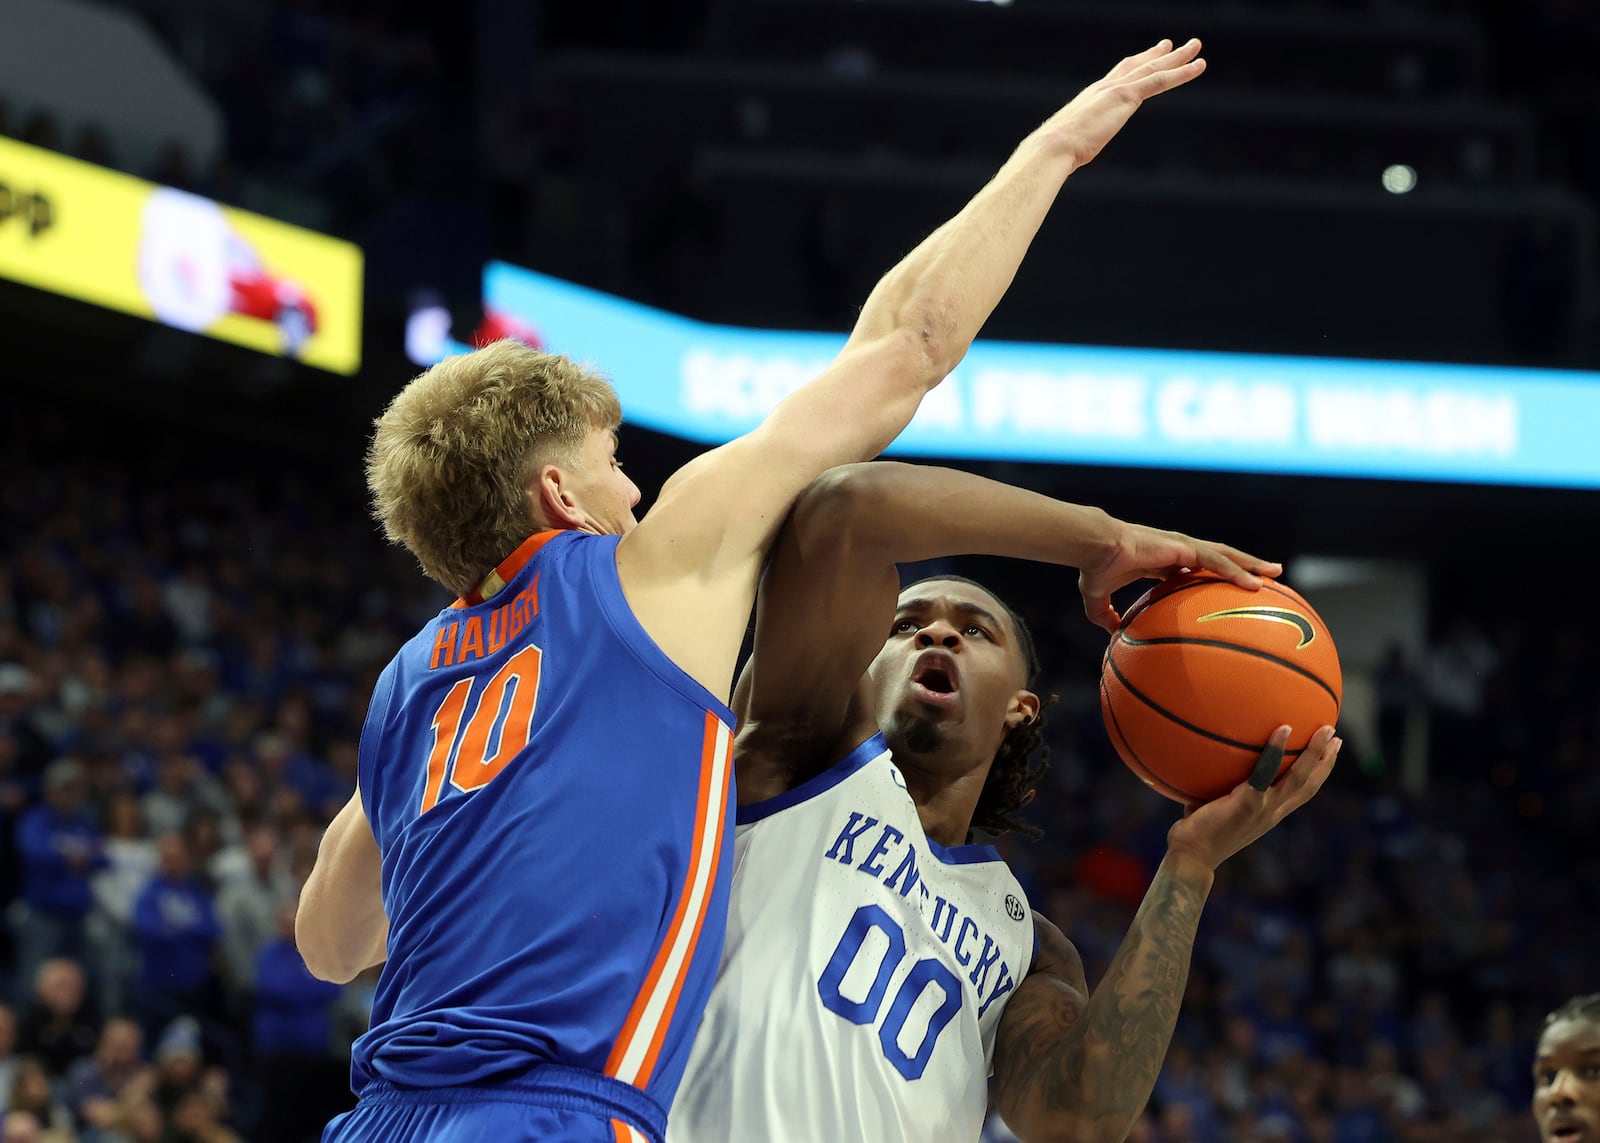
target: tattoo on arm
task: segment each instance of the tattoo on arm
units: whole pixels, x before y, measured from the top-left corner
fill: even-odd
[[[1164,866],[1157,874],[1115,959],[1086,1005],[1065,984],[1046,978],[1019,990],[1002,1020],[994,1061],[1002,1114],[1024,1140],[1069,1137],[1123,1139],[1149,1098],[1170,1043],[1186,985],[1195,934],[1209,887],[1183,878]]]

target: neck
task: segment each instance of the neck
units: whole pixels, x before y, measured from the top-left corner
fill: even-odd
[[[918,757],[895,750],[894,758],[905,779],[927,836],[942,846],[949,847],[965,844],[977,804],[987,776],[988,766],[981,764],[952,773],[926,768]]]

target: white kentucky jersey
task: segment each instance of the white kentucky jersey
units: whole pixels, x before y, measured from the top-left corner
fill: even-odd
[[[782,796],[739,809],[735,846],[735,869],[726,940],[719,972],[668,1120],[667,1143],[934,1143],[946,1140],[975,1143],[983,1128],[990,1061],[1003,1008],[1037,955],[1035,929],[1024,892],[998,853],[990,846],[943,847],[926,836],[915,805],[881,735],[872,737],[830,769]]]

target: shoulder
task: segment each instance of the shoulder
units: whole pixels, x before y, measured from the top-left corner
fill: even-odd
[[[751,765],[737,754],[744,747],[736,740],[739,792],[739,825],[749,825],[796,806],[815,803],[887,755],[887,746],[881,735],[874,731],[851,747],[845,747],[840,743],[812,755],[806,765],[798,770],[777,764],[772,756]],[[851,788],[858,796],[864,792],[853,782]],[[891,773],[892,767],[884,766],[881,773]]]
[[[742,802],[757,801],[780,794],[802,785],[842,763],[855,760],[855,769],[886,748],[876,736],[876,726],[840,726],[836,721],[801,718],[742,719],[734,746]],[[866,745],[875,738],[880,743],[876,750]],[[868,757],[856,758],[863,751]]]
[[[873,740],[878,744],[870,756],[887,751],[865,695],[865,682],[858,686],[842,716],[835,717],[812,710],[804,711],[752,712],[750,700],[750,679],[758,663],[759,650],[741,676],[734,705],[740,719],[736,748],[741,805],[774,796],[804,784],[842,762],[851,760]],[[751,784],[748,796],[744,784]],[[857,766],[870,759],[860,758]]]
[[[1052,977],[1085,994],[1088,990],[1082,959],[1077,949],[1058,927],[1041,914],[1034,912],[1033,917],[1037,942],[1037,952],[1030,974]]]

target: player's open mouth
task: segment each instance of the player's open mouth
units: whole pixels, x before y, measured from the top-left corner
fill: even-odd
[[[1588,1124],[1575,1118],[1561,1117],[1551,1121],[1548,1127],[1548,1137],[1560,1143],[1583,1143],[1595,1137]]]
[[[945,709],[954,706],[959,692],[959,672],[954,658],[946,652],[938,650],[928,650],[922,655],[914,666],[911,682],[912,693],[921,701]]]

